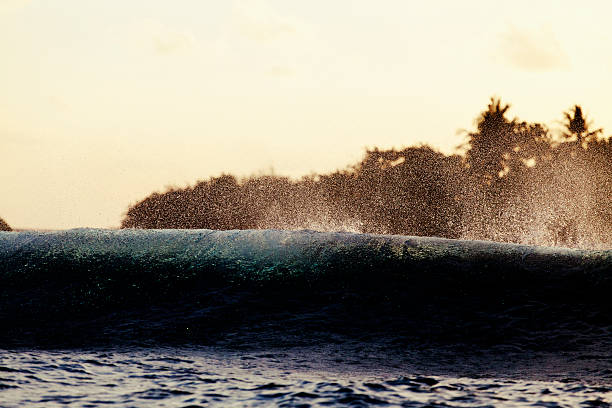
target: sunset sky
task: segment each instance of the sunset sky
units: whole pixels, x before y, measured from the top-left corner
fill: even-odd
[[[166,0],[0,0],[0,216],[16,228],[117,227],[128,205],[170,185],[182,186],[225,172],[241,175],[266,172],[294,176],[343,168],[360,160],[366,147],[398,148],[424,141],[448,153],[463,141],[460,129],[472,129],[474,119],[494,94],[512,104],[511,116],[558,127],[564,111],[579,102],[596,125],[612,134],[612,7],[608,1],[430,1],[250,0],[246,1]]]

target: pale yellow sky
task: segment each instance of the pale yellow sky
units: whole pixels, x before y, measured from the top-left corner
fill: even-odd
[[[224,172],[245,175],[269,170],[294,176],[343,168],[360,160],[365,147],[400,147],[426,141],[448,153],[463,140],[456,130],[472,127],[474,119],[494,94],[513,105],[511,113],[525,120],[545,122],[553,127],[571,105],[579,102],[597,125],[612,133],[612,26],[609,22],[612,7],[608,1],[397,1],[261,0],[233,1],[179,0],[0,0],[0,216],[16,228],[117,227],[128,205],[168,185],[182,186]]]

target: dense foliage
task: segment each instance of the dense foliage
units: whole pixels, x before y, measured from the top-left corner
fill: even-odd
[[[9,231],[13,230],[11,228],[4,220],[0,218],[0,231]]]
[[[252,229],[263,228],[336,230],[492,240],[534,244],[601,247],[612,245],[612,142],[603,136],[601,129],[592,130],[579,105],[565,113],[564,131],[557,136],[542,124],[525,122],[507,118],[508,106],[493,98],[490,104],[477,118],[475,131],[468,133],[465,154],[445,155],[427,146],[410,147],[400,150],[368,150],[361,162],[347,169],[329,174],[310,176],[297,180],[271,175],[250,177],[240,180],[230,174],[211,178],[186,188],[175,188],[162,193],[155,193],[130,207],[122,223],[122,228],[177,228]]]

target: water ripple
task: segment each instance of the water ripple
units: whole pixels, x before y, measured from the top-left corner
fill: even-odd
[[[376,370],[371,367],[339,366],[335,363],[323,364],[306,369],[299,368],[304,356],[303,352],[257,353],[188,348],[163,348],[159,349],[116,349],[103,356],[96,351],[78,350],[51,351],[29,350],[0,351],[3,370],[0,382],[0,399],[2,407],[51,407],[146,406],[152,404],[163,407],[244,406],[322,407],[326,406],[445,407],[484,407],[488,406],[519,407],[610,407],[612,402],[612,385],[605,380],[595,383],[566,376],[559,380],[544,380],[499,373],[498,377],[473,378],[444,375],[416,375],[407,373],[404,368],[392,369],[386,367]],[[243,366],[246,357],[250,363],[248,367]],[[328,358],[334,362],[337,352]]]

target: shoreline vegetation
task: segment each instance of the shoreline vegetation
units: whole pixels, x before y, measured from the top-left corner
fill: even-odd
[[[12,229],[1,217],[0,220],[0,231],[12,231]]]
[[[612,246],[612,143],[609,137],[604,137],[602,129],[594,129],[578,104],[564,113],[563,132],[553,132],[542,124],[508,118],[508,105],[492,97],[487,107],[475,120],[476,129],[466,134],[465,153],[446,155],[426,145],[387,150],[367,150],[362,161],[346,169],[327,174],[305,176],[298,180],[274,175],[253,176],[240,179],[228,174],[199,181],[195,185],[154,193],[130,206],[121,224],[121,228],[202,228],[223,230],[232,229],[308,229],[488,240],[535,245],[599,248]]]

